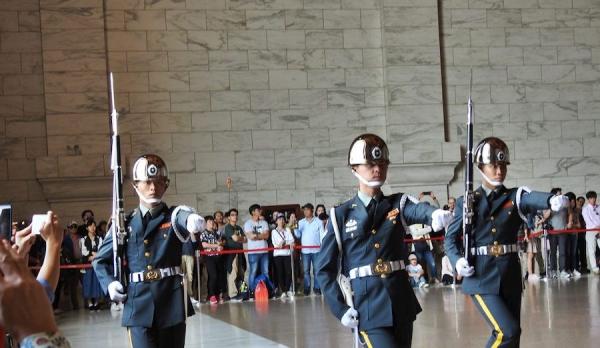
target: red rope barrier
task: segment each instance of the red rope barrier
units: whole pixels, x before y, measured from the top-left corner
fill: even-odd
[[[239,254],[253,252],[267,252],[277,250],[290,250],[290,247],[275,248],[277,247],[270,247],[268,248],[246,249],[239,249],[215,251],[201,251],[199,255],[206,255],[210,256],[232,254]],[[547,234],[554,235],[570,233],[580,233],[592,231],[600,232],[600,228],[595,228],[591,229],[574,229],[548,230]],[[84,264],[77,264],[61,265],[60,270],[69,269],[87,269],[92,268],[91,262]],[[435,237],[416,239],[407,238],[403,240],[406,243],[410,243],[426,241],[445,240],[445,236],[441,236]],[[298,246],[292,248],[296,250],[307,249],[319,249],[320,245]],[[529,238],[536,237],[543,235],[544,230],[530,234]],[[39,270],[41,266],[28,267],[33,270]],[[526,238],[522,237],[518,240],[523,240]]]

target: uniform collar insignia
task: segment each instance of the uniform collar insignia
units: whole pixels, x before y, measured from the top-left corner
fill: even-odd
[[[390,220],[392,220],[396,218],[396,217],[399,213],[400,212],[398,208],[396,208],[389,212],[388,213],[386,218]]]

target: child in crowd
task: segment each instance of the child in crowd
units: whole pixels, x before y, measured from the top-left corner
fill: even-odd
[[[430,286],[425,280],[424,276],[424,271],[421,265],[417,263],[417,257],[413,254],[409,254],[409,260],[410,264],[406,267],[409,277],[410,284],[414,288],[422,288]]]

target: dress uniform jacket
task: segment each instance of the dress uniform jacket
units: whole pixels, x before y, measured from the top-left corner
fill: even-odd
[[[349,269],[377,263],[379,261],[407,261],[407,247],[403,240],[407,235],[399,214],[403,214],[407,224],[420,223],[431,225],[431,215],[435,209],[427,203],[416,203],[407,198],[404,209],[399,208],[403,194],[384,196],[380,199],[372,219],[369,218],[366,208],[358,195],[334,209],[342,241],[343,256],[342,261],[342,273],[348,276]],[[354,307],[359,313],[359,329],[366,330],[382,327],[391,327],[395,325],[414,321],[421,308],[409,283],[407,272],[402,270],[383,276],[367,276],[351,280],[353,292]],[[326,300],[334,315],[340,320],[348,309],[336,279],[338,272],[338,259],[339,251],[331,221],[330,219],[322,242],[316,265],[317,277]]]
[[[474,234],[471,238],[472,243],[471,247],[475,247],[492,245],[496,242],[503,245],[516,244],[519,228],[523,222],[518,212],[517,203],[517,188],[508,189],[502,186],[496,189],[495,197],[489,201],[484,189],[480,186],[474,193],[475,200],[474,207]],[[490,255],[473,256],[475,273],[473,276],[464,278],[462,287],[464,293],[471,295],[478,294],[500,294],[501,282],[514,282],[517,288],[521,291],[521,269],[517,253],[511,253],[505,256],[497,257]],[[454,212],[454,217],[447,230],[445,241],[446,252],[451,261],[452,265],[456,265],[457,260],[464,256],[462,245],[463,203],[465,197],[459,197]],[[538,192],[523,192],[520,199],[520,208],[523,215],[533,214],[538,210],[549,208],[549,200],[553,194]]]
[[[125,252],[127,264],[126,274],[161,268],[177,267],[181,266],[182,248],[182,243],[178,238],[171,223],[171,216],[175,207],[168,207],[163,203],[159,214],[151,218],[144,230],[141,213],[138,207],[126,217],[127,235],[125,246]],[[185,321],[184,295],[181,274],[162,278],[154,281],[130,283],[127,287],[127,300],[125,301],[122,319],[122,326],[134,326],[164,328],[178,324]],[[106,290],[109,284],[116,280],[113,275],[113,261],[112,234],[110,230],[100,248],[93,263],[102,287]],[[180,210],[177,215],[178,231],[183,231],[187,235],[186,223],[189,212]],[[194,311],[189,299],[187,297],[188,315],[193,315]]]

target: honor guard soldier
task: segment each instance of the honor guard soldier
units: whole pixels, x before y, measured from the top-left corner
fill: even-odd
[[[356,196],[332,210],[317,260],[317,277],[326,300],[331,310],[344,326],[352,328],[355,334],[355,344],[370,347],[411,347],[413,323],[421,309],[409,282],[405,266],[408,261],[407,247],[404,241],[408,225],[417,223],[431,225],[435,231],[443,229],[452,217],[449,212],[433,208],[427,203],[420,203],[414,198],[402,193],[385,196],[380,189],[387,177],[389,158],[387,145],[378,135],[364,134],[354,139],[349,149],[348,164],[358,180],[359,188]]]
[[[473,192],[473,232],[469,238],[469,259],[465,258],[463,243],[460,239],[463,229],[463,211],[464,197],[460,197],[457,201],[453,219],[447,230],[445,241],[445,249],[458,274],[465,277],[462,284],[463,292],[471,296],[474,302],[492,329],[492,333],[486,347],[518,347],[520,338],[520,312],[522,289],[521,267],[518,256],[517,235],[521,224],[527,221],[526,216],[542,209],[550,208],[555,211],[567,206],[569,200],[563,196],[554,196],[550,193],[534,192],[525,187],[507,189],[503,184],[510,162],[509,151],[506,145],[500,138],[489,137],[484,139],[475,147],[473,161],[483,178],[482,185]]]
[[[126,216],[127,236],[124,253],[129,283],[126,290],[121,282],[113,276],[113,264],[112,233],[108,233],[93,263],[102,287],[107,291],[113,301],[124,302],[122,325],[127,327],[131,346],[135,348],[185,347],[186,316],[191,316],[194,312],[192,305],[185,291],[181,269],[182,244],[190,238],[191,234],[204,230],[205,220],[190,207],[183,206],[169,207],[161,200],[169,185],[168,171],[165,162],[157,155],[148,154],[138,158],[133,167],[133,186],[139,198],[139,206]]]

